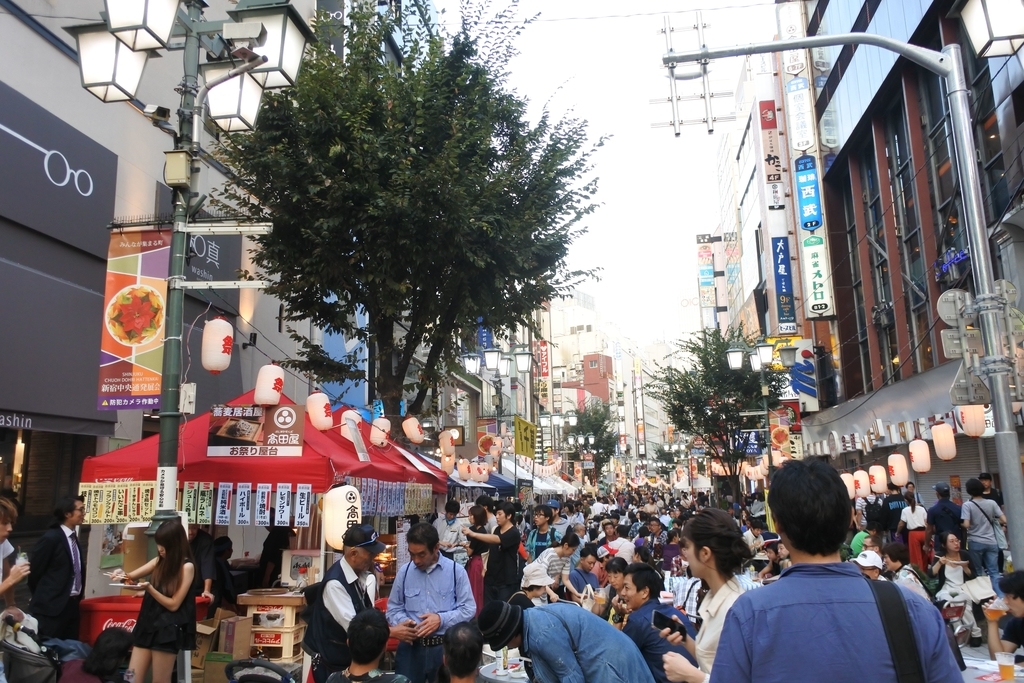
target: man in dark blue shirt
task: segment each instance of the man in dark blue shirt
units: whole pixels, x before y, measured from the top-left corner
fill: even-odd
[[[789,683],[793,681],[826,680],[830,683],[896,683],[897,674],[873,591],[855,564],[841,562],[840,551],[848,530],[851,512],[847,490],[837,471],[823,461],[792,459],[776,470],[769,493],[769,507],[793,563],[773,584],[740,595],[728,613],[711,673],[711,683]],[[940,613],[927,600],[900,586],[900,592],[908,614],[924,679],[930,683],[962,683],[963,679],[952,654]]]
[[[664,606],[659,603],[660,594],[664,589],[664,583],[659,573],[649,565],[641,563],[632,563],[626,570],[621,594],[629,609],[629,615],[622,631],[635,643],[657,683],[669,683],[664,667],[663,655],[669,652],[675,652],[683,656],[696,667],[697,662],[684,645],[673,645],[660,636],[660,629],[652,627],[652,616],[655,611],[661,612],[671,617],[676,616],[686,629],[688,638],[696,638],[696,632],[686,615],[670,605]]]
[[[961,522],[961,507],[950,500],[950,488],[947,482],[939,482],[933,487],[938,497],[937,502],[927,511],[925,537],[927,542],[932,544],[936,551],[938,551],[937,540],[940,534],[947,531],[953,532],[963,541]]]

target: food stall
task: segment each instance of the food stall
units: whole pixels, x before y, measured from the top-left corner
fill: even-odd
[[[337,484],[349,484],[361,491],[363,520],[374,524],[382,534],[392,531],[398,517],[432,513],[446,494],[446,475],[416,458],[411,463],[388,438],[379,446],[370,442],[369,423],[360,424],[357,438],[345,438],[335,429],[318,431],[302,408],[283,395],[280,404],[300,416],[299,425],[291,425],[300,437],[273,449],[262,446],[238,447],[230,444],[231,439],[252,439],[273,427],[259,419],[259,407],[253,405],[253,391],[189,419],[182,429],[178,468],[179,508],[190,522],[209,529],[213,537],[230,536],[238,566],[256,563],[269,529],[286,525],[295,531],[284,569],[284,583],[294,585],[302,567],[315,571],[308,579],[309,584],[318,579],[333,554],[325,553],[318,497]],[[118,566],[130,571],[145,562],[146,554],[145,526],[153,513],[159,435],[154,435],[115,451],[85,459],[79,492],[86,498],[86,522],[100,528],[90,534],[85,601],[92,616],[90,623],[125,623],[131,608],[103,574]],[[277,653],[286,659],[294,656],[294,642],[281,642]],[[240,598],[240,609],[249,609]]]

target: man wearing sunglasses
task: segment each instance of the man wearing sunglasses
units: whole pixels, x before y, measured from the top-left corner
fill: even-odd
[[[312,672],[315,683],[325,683],[332,672],[346,670],[352,664],[347,632],[352,619],[365,609],[373,609],[377,591],[376,580],[372,570],[374,558],[385,550],[385,545],[379,541],[377,532],[369,525],[359,525],[348,528],[343,537],[343,555],[326,573],[322,582],[306,590],[307,607],[302,615],[308,627],[301,645],[312,657]]]

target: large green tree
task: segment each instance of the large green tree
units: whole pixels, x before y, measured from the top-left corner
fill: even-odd
[[[421,413],[427,392],[455,372],[462,348],[474,341],[478,326],[490,327],[500,338],[532,323],[532,313],[590,273],[569,271],[565,260],[570,244],[585,230],[580,221],[594,209],[590,157],[585,122],[573,119],[553,120],[546,112],[532,125],[526,118],[526,103],[509,89],[504,69],[522,22],[514,22],[515,2],[493,23],[469,2],[460,34],[448,38],[435,35],[422,23],[397,26],[392,16],[378,13],[374,3],[355,3],[344,34],[345,60],[332,53],[323,23],[320,42],[309,49],[296,87],[266,94],[255,132],[227,137],[222,157],[238,176],[225,190],[226,202],[254,220],[272,220],[273,232],[261,238],[254,259],[259,271],[273,281],[266,291],[285,303],[287,321],[310,320],[320,329],[367,341],[375,372],[369,380],[389,415],[397,415],[401,398],[413,392],[408,412]],[[292,330],[303,351],[288,363],[324,381],[363,379],[350,358],[332,358],[312,338]],[[403,30],[407,52],[401,66],[384,59],[383,46],[388,35]],[[364,327],[356,326],[356,312],[364,312],[370,322]]]
[[[593,444],[579,447],[580,450],[589,450],[594,453],[595,475],[599,480],[609,463],[616,450],[617,435],[609,406],[595,396],[576,408],[577,424],[564,430],[565,437],[571,434],[585,438],[592,435],[594,439]],[[571,454],[573,460],[579,457],[575,454]]]
[[[660,367],[650,388],[651,394],[660,401],[671,423],[682,433],[703,438],[708,455],[719,459],[726,470],[734,495],[739,491],[739,466],[749,457],[745,451],[745,443],[736,436],[764,427],[761,374],[750,369],[749,359],[745,358],[743,370],[735,371],[728,367],[726,351],[733,346],[753,346],[754,340],[745,337],[741,330],[731,329],[725,333],[717,329],[706,329],[676,344],[676,353],[681,367]],[[779,396],[789,380],[785,372],[770,370],[764,374],[769,389],[768,408],[779,406]]]

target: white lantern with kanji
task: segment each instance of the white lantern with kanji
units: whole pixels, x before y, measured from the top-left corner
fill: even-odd
[[[782,451],[773,449],[771,452],[772,464],[775,468],[781,467],[785,460],[785,457]]]
[[[321,392],[314,392],[307,397],[306,402],[306,411],[312,424],[317,430],[322,431],[330,429],[333,425],[333,415],[329,397],[325,394]]]
[[[866,497],[871,491],[871,484],[868,472],[863,470],[858,470],[853,474],[855,485],[856,497]]]
[[[482,483],[488,481],[489,475],[489,468],[483,463],[475,463],[471,465],[471,475],[470,477],[473,481]]]
[[[956,455],[956,450],[955,435],[952,426],[944,422],[939,422],[932,426],[931,433],[934,448],[936,456],[941,460],[952,460]],[[928,471],[926,470],[918,470],[915,463],[914,471]],[[914,457],[914,452],[912,447],[911,452],[912,460]],[[928,451],[924,451],[926,455]]]
[[[417,445],[422,443],[425,439],[425,434],[419,420],[413,416],[409,416],[402,422],[403,431],[410,442]]]
[[[206,322],[203,330],[202,345],[202,367],[212,374],[218,374],[229,367],[233,348],[233,338],[234,330],[231,324],[221,316]]]
[[[371,443],[379,447],[385,446],[391,429],[391,423],[389,419],[381,417],[373,420],[370,431],[370,439]]]
[[[886,468],[880,465],[872,465],[868,471],[871,492],[878,494],[885,493],[888,489],[888,484],[886,472]]]
[[[451,475],[455,468],[455,459],[454,455],[442,455],[441,460],[441,468],[446,474]]]
[[[983,405],[964,405],[957,409],[961,425],[965,434],[971,437],[979,437],[983,436],[986,430],[985,410]]]
[[[847,488],[849,497],[852,501],[856,496],[856,489],[854,477],[851,473],[841,473],[840,476]]]
[[[910,443],[910,467],[912,467],[914,472],[922,474],[932,469],[932,455],[928,450],[928,442],[914,438]],[[952,456],[943,460],[948,460],[957,454],[954,446]],[[952,427],[945,425],[950,430],[950,437],[952,437]],[[939,452],[936,448],[936,456]]]
[[[458,461],[457,465],[457,469],[459,478],[465,481],[470,479],[470,465],[469,461],[463,458]]]
[[[266,406],[278,405],[284,388],[284,381],[285,373],[283,368],[275,364],[269,364],[260,368],[257,377],[253,399],[255,404]]]
[[[323,495],[322,504],[324,536],[327,544],[340,551],[343,547],[343,536],[350,526],[357,525],[361,523],[361,498],[359,490],[352,486],[345,485],[333,488]]]
[[[354,427],[358,432],[359,425],[362,421],[362,417],[358,411],[354,410],[347,410],[342,413],[341,418],[340,433],[343,437],[353,442],[354,437],[350,430],[349,422],[353,423]]]
[[[888,456],[888,470],[889,476],[893,484],[901,487],[906,485],[909,479],[909,475],[907,461],[904,455],[899,453],[893,453]],[[924,444],[926,449],[928,444]],[[913,442],[911,442],[911,447],[913,446]]]
[[[455,452],[455,448],[451,431],[447,430],[444,430],[439,433],[438,438],[439,446],[443,455],[453,455]]]

